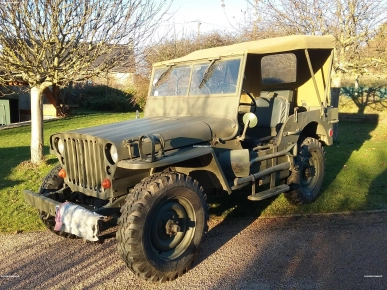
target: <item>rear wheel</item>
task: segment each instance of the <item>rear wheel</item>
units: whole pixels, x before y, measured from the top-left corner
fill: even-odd
[[[155,177],[150,177],[142,181],[128,197],[126,203],[121,209],[122,214],[118,222],[119,226],[117,233],[118,251],[129,268],[136,274],[145,280],[158,281],[168,281],[173,280],[187,272],[192,266],[207,228],[207,222],[208,218],[207,207],[203,190],[195,180],[188,176],[177,173],[170,172],[159,174]]]
[[[301,205],[310,203],[317,199],[320,193],[324,175],[325,166],[324,155],[324,151],[319,141],[313,138],[306,138],[302,143],[295,161],[295,168],[289,177],[287,182],[290,186],[291,190],[284,194],[285,196],[291,204]]]

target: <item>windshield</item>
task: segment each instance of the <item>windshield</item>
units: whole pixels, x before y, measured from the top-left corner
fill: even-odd
[[[236,93],[236,88],[237,82],[240,63],[240,59],[233,59],[235,60],[217,61],[212,63],[202,64],[198,64],[193,66],[193,71],[192,82],[189,94],[191,95],[212,94],[221,94]]]
[[[151,96],[174,96],[197,95],[222,94],[231,94],[236,92],[237,83],[240,64],[241,59],[232,59],[230,60],[214,60],[209,62],[191,65],[177,66],[173,66],[155,69],[151,91]]]
[[[181,67],[176,67],[162,68],[156,69],[154,74],[153,83],[151,94],[153,96],[181,96],[186,95],[188,90],[189,80],[191,68],[190,66],[179,66]]]

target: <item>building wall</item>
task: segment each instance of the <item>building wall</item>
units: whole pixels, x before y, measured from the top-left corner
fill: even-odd
[[[13,94],[9,94],[9,91],[7,91],[8,95],[0,96],[0,100],[3,99],[16,99],[18,102],[11,102],[10,105],[13,106],[17,106],[17,108],[11,108],[11,111],[16,112],[18,114],[17,118],[13,118],[12,123],[16,122],[20,122],[27,121],[31,120],[31,109],[30,92],[25,90],[27,89],[25,88],[13,86],[9,89],[15,92]],[[56,117],[57,113],[56,112],[56,108],[46,100],[44,100],[43,109],[43,117]]]
[[[105,85],[118,89],[124,89],[134,84],[134,74],[130,73],[107,73],[109,74],[102,75],[98,77],[93,78],[91,81],[92,84],[101,85]]]

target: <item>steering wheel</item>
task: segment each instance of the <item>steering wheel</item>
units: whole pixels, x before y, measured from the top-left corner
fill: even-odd
[[[246,93],[252,101],[252,103],[241,103],[238,105],[245,105],[249,106],[253,108],[253,111],[255,114],[257,106],[256,102],[254,98],[247,90],[243,89],[241,90]]]

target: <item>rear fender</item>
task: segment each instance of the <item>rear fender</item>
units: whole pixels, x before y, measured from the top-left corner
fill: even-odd
[[[333,124],[326,121],[320,117],[320,110],[310,111],[296,114],[297,116],[293,115],[289,116],[289,117],[285,123],[281,128],[279,134],[280,138],[279,142],[280,146],[279,150],[286,148],[286,144],[291,144],[299,141],[300,136],[305,137],[312,137],[317,139],[327,145],[333,145],[333,137],[329,134],[331,129],[333,129]]]

